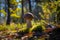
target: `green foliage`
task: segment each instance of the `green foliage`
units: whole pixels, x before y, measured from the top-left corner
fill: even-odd
[[[0,9],[0,13],[1,13],[5,14],[3,15],[6,16],[6,13],[3,8],[1,11]]]
[[[7,30],[6,26],[0,25],[0,31],[4,31]]]

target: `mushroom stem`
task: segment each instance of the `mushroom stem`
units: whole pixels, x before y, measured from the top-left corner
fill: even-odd
[[[26,20],[27,26],[27,28],[31,28],[32,26],[31,21],[30,20]]]

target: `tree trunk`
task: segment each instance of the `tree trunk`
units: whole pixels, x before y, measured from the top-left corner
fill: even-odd
[[[23,5],[24,1],[22,0],[21,5],[22,3],[22,10],[21,19],[21,23],[24,23],[24,17],[23,19],[24,11],[24,7],[23,9],[24,6]]]
[[[0,13],[0,26],[1,24],[1,11]]]
[[[32,1],[28,0],[29,4],[29,12],[32,12],[31,3],[31,2]]]
[[[11,21],[10,16],[10,11],[9,10],[10,6],[10,2],[9,1],[11,0],[7,0],[8,10],[7,16],[7,20],[6,24],[9,25],[10,25],[10,19]]]

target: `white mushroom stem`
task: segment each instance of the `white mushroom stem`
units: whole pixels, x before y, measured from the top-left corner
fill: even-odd
[[[27,28],[31,28],[32,27],[31,20],[26,20],[27,26]]]

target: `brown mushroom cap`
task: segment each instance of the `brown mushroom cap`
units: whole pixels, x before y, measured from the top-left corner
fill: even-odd
[[[32,20],[34,16],[33,15],[32,13],[28,13],[24,15],[24,19],[27,20]]]

